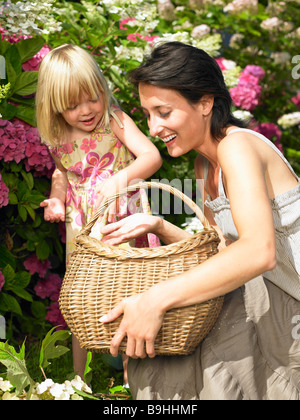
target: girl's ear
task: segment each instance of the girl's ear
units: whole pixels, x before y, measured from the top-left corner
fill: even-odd
[[[207,94],[202,96],[199,102],[199,106],[202,112],[203,116],[207,116],[211,113],[214,103],[214,96],[212,95]]]

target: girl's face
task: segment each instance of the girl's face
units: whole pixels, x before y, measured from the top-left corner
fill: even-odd
[[[155,86],[145,83],[140,83],[139,90],[141,105],[147,118],[151,136],[156,137],[160,137],[166,145],[169,154],[173,157],[177,157],[189,152],[191,149],[199,150],[199,147],[203,141],[205,135],[209,129],[207,120],[204,116],[202,108],[201,101],[195,105],[188,102],[184,97],[174,90]]]
[[[71,106],[66,110],[61,113],[63,117],[69,126],[69,130],[72,139],[76,139],[78,137],[90,132],[95,129],[101,120],[104,112],[104,107],[103,98],[101,94],[99,96],[95,101],[86,94],[83,94],[79,102],[77,103],[71,104]]]

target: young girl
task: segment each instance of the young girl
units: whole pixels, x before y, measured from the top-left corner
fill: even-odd
[[[47,144],[57,166],[53,174],[50,197],[40,204],[45,208],[44,213],[45,220],[52,222],[66,221],[66,256],[67,264],[70,255],[74,249],[74,239],[83,225],[87,223],[102,201],[135,180],[148,178],[160,168],[162,162],[159,152],[147,137],[142,133],[128,116],[113,104],[113,98],[106,81],[97,64],[90,54],[78,46],[66,44],[56,48],[46,55],[40,66],[36,99],[37,124],[41,138]],[[133,196],[134,200],[120,199],[118,217],[136,212],[150,212],[146,195],[142,192]],[[77,339],[73,339],[74,370],[83,375],[86,353],[79,346]],[[135,246],[158,246],[159,242],[155,235],[145,235],[135,242]],[[107,217],[111,222],[115,216],[110,212]],[[98,234],[94,231],[93,236]]]

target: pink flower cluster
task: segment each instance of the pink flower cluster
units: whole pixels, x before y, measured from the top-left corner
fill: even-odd
[[[0,27],[1,41],[5,40],[9,42],[10,43],[16,43],[23,39],[32,38],[32,36],[20,35],[22,34],[5,35],[5,31],[6,32],[4,28]]]
[[[259,83],[264,78],[265,72],[261,67],[252,65],[246,66],[239,79],[238,85],[230,89],[230,92],[233,102],[236,106],[249,111],[253,110],[259,103],[262,88]]]
[[[41,279],[36,285],[34,288],[36,295],[42,298],[42,299],[49,298],[53,301],[58,301],[59,294],[62,282],[62,281],[61,277],[57,274],[53,273],[50,273],[45,279]]]
[[[8,205],[9,201],[9,189],[3,181],[2,178],[1,173],[0,175],[0,208]]]
[[[127,36],[127,39],[131,41],[136,42],[138,41],[138,38],[146,41],[150,43],[151,43],[159,36],[153,36],[143,35],[139,33],[132,33]],[[119,22],[119,28],[123,30],[127,30],[128,28],[129,27],[125,26],[128,22],[137,20],[134,18],[125,18]]]
[[[22,65],[23,70],[28,71],[38,71],[39,69],[40,64],[45,55],[50,51],[50,48],[48,46],[44,45],[42,49],[35,55],[29,60]]]
[[[34,171],[37,176],[45,175],[50,177],[54,168],[54,162],[46,146],[41,143],[40,137],[37,129],[22,121],[16,118],[11,121],[3,120],[0,119],[0,135],[1,139],[0,150],[0,160],[2,159],[6,162],[14,161],[18,163],[24,159],[25,167],[27,171]]]
[[[47,311],[46,319],[54,325],[59,326],[60,329],[64,329],[67,327],[62,315],[59,309],[58,300],[60,290],[62,282],[62,278],[58,274],[50,273],[46,276],[47,272],[51,267],[50,261],[46,260],[43,262],[40,261],[34,253],[24,261],[24,267],[32,274],[37,273],[40,279],[34,288],[36,295],[43,299],[48,298],[53,302],[47,307],[48,313]]]
[[[51,267],[50,261],[46,259],[43,263],[40,261],[35,254],[33,254],[27,258],[24,262],[24,267],[32,274],[38,273],[39,277],[44,278],[48,269],[52,268]]]

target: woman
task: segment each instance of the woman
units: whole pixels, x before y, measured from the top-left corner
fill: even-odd
[[[226,239],[232,242],[207,261],[165,283],[156,285],[146,292],[127,299],[102,318],[102,322],[109,322],[123,314],[123,318],[111,345],[111,353],[116,356],[121,340],[128,335],[127,354],[131,359],[129,365],[129,382],[135,399],[300,399],[300,338],[295,332],[295,321],[300,317],[300,183],[288,162],[274,145],[262,135],[244,128],[230,113],[231,100],[218,65],[204,51],[174,41],[157,47],[147,61],[132,73],[132,80],[139,88],[141,104],[147,117],[151,135],[160,137],[165,143],[170,155],[176,157],[195,149],[199,154],[195,162],[195,178],[205,180],[205,213],[211,224],[217,224]],[[191,356],[154,357],[154,341],[166,311],[174,308],[202,302],[221,295],[226,295],[223,309],[215,327]],[[155,233],[167,244],[182,239],[187,233],[158,217],[137,215],[103,228],[107,242],[113,244],[126,241],[148,231]]]

